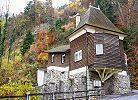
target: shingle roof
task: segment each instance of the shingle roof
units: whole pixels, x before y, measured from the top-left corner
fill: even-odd
[[[116,32],[124,34],[124,33],[117,28],[103,13],[99,8],[93,7],[92,6],[90,7],[89,8],[86,12],[82,18],[82,19],[77,28],[76,29],[76,30],[80,28],[81,27],[86,24],[94,26],[100,28]]]
[[[37,70],[47,71],[47,68],[38,68]]]
[[[50,53],[65,52],[70,49],[70,45],[61,45],[63,46],[56,47],[49,50],[47,51]]]

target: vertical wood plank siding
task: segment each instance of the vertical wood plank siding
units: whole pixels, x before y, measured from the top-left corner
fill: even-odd
[[[119,36],[106,33],[96,33],[92,34],[88,34],[88,64],[90,68],[95,67],[99,67],[116,68],[126,70],[125,60],[124,58],[124,54],[123,45],[121,40],[119,40]],[[87,43],[86,34],[83,34],[83,35],[76,39],[71,42],[70,45],[71,49],[70,50],[70,70],[72,70],[83,67],[87,65]],[[96,44],[103,44],[104,48],[104,54],[100,55],[95,55],[96,50]],[[75,62],[74,61],[74,52],[81,50],[82,50],[82,54],[83,58],[81,61]]]
[[[86,54],[87,56],[86,49],[87,49],[86,46],[87,48],[86,44],[87,46],[86,34],[81,35],[80,37],[75,39],[76,40],[71,41],[70,46],[70,70],[72,70],[86,66],[86,56],[87,58]],[[80,61],[75,62],[74,57],[74,53],[80,50],[81,50],[82,50],[82,60]]]
[[[95,45],[97,43],[102,43],[104,47],[104,54],[100,55],[95,55],[94,62],[94,66],[97,67],[111,67],[116,68],[116,67],[121,69],[121,59],[119,45],[119,38],[118,36],[102,33],[97,33],[99,34],[94,34],[94,41]]]
[[[95,33],[97,34],[93,34],[94,37],[94,51],[97,51],[95,49],[96,46],[95,45],[98,44],[102,43],[104,48],[103,51],[104,49],[104,54],[100,55],[95,55],[94,59],[94,63],[93,66],[90,67],[103,67],[112,68],[116,68],[126,70],[125,62],[124,61],[124,57],[123,44],[120,43],[119,36],[106,33]],[[93,53],[96,54],[95,52]]]
[[[127,65],[125,63],[124,48],[123,45],[123,40],[119,40],[119,44],[121,52],[121,60],[122,66],[126,66],[125,67],[122,69],[127,70]]]
[[[94,63],[95,50],[94,45],[94,38],[93,34],[89,33],[88,34],[88,65],[90,65]],[[86,50],[86,52],[87,52],[87,51]]]
[[[65,67],[69,66],[69,52],[67,52],[65,53],[49,53],[48,66],[52,66]],[[65,62],[63,63],[61,63],[61,58],[63,54],[65,54]],[[52,60],[52,54],[54,54],[54,62],[50,61]]]

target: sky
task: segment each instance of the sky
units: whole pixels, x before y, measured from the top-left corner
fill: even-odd
[[[0,0],[0,7],[3,7],[1,6],[5,7],[5,5],[6,1],[9,2],[10,2],[10,7],[9,11],[10,13],[19,14],[21,11],[22,13],[24,9],[29,1],[30,1],[32,0]],[[52,0],[53,4],[53,7],[59,7],[65,4],[68,4],[69,2],[69,0]],[[44,0],[38,0],[41,1],[46,1]]]

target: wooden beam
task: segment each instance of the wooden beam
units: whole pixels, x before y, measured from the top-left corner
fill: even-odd
[[[119,71],[116,70],[116,71],[111,72],[108,76],[104,77],[104,81],[105,81],[115,74],[119,72]]]
[[[105,67],[102,73],[102,80],[104,78],[105,74],[105,72],[106,68]]]
[[[101,80],[102,80],[102,78],[99,71],[95,68],[94,67],[95,70],[98,74]]]
[[[120,71],[119,69],[115,69],[107,68],[94,68],[94,70],[98,73],[99,77],[100,78],[102,82],[104,82],[110,78],[112,76]]]
[[[111,73],[113,69],[108,69],[109,71],[108,70],[105,76],[105,77],[109,76],[107,75]]]

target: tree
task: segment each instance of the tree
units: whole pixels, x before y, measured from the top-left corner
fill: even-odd
[[[8,58],[8,63],[10,59],[10,56],[13,44],[15,41],[15,35],[16,37],[15,33],[15,29],[13,29],[10,39],[9,47]]]
[[[125,29],[125,32],[129,33],[128,34],[128,35],[124,40],[124,47],[126,54],[127,52],[128,62],[128,70],[130,74],[131,83],[133,84],[132,87],[134,89],[138,89],[138,33],[133,30],[129,30]]]
[[[35,23],[35,5],[33,1],[30,1],[27,5],[24,10],[24,14],[30,17],[31,22]]]
[[[2,20],[0,18],[0,33],[1,35],[1,30],[2,24]]]
[[[0,43],[0,66],[1,68],[2,57],[4,52],[4,48],[6,37],[7,32],[8,20],[8,11],[5,15],[5,20],[6,20],[1,34]]]
[[[96,7],[100,7],[100,8],[104,14],[108,17],[110,21],[114,23],[115,21],[114,11],[112,3],[112,0],[95,0],[95,5]]]
[[[80,13],[81,14],[85,12],[86,10],[81,4],[81,2],[76,1],[78,2],[73,2],[69,4],[66,8],[71,14],[71,15],[75,15],[76,13]]]
[[[22,57],[23,55],[24,57],[24,55],[26,52],[30,47],[30,46],[34,41],[34,37],[31,32],[32,31],[28,31],[23,41],[23,43],[20,49]]]

